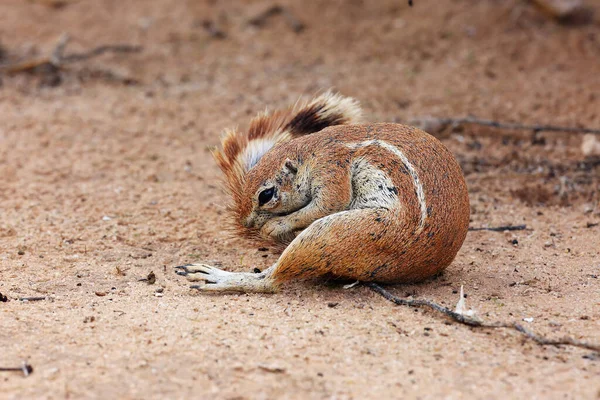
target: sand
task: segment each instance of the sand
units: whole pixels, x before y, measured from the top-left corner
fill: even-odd
[[[0,96],[0,291],[10,301],[0,303],[0,367],[18,366],[25,359],[35,370],[28,378],[14,372],[0,372],[0,399],[118,398],[129,399],[174,398],[229,399],[493,398],[600,398],[600,354],[578,348],[540,346],[509,330],[484,331],[458,325],[432,312],[395,306],[363,286],[344,290],[339,282],[297,282],[272,295],[205,295],[189,289],[189,283],[174,273],[173,266],[191,262],[212,262],[237,272],[269,267],[278,256],[244,240],[231,237],[225,228],[226,196],[220,186],[220,174],[209,152],[224,128],[246,125],[251,116],[267,107],[274,109],[330,88],[360,100],[370,121],[405,121],[421,116],[454,117],[469,115],[512,122],[600,127],[600,75],[599,1],[586,2],[598,12],[585,22],[557,23],[526,2],[416,0],[412,10],[402,1],[351,1],[279,2],[306,26],[296,33],[283,15],[275,15],[258,27],[246,23],[272,2],[125,1],[67,1],[57,9],[48,2],[11,0],[0,3],[0,38],[4,63],[50,54],[62,32],[71,35],[65,54],[85,51],[103,44],[123,43],[143,46],[142,52],[105,55],[67,65],[60,73],[1,74]],[[456,260],[440,277],[420,284],[388,287],[395,295],[431,299],[453,308],[464,284],[468,305],[487,321],[516,321],[543,335],[600,342],[600,162],[581,153],[582,134],[504,131],[465,124],[435,133],[458,157],[469,185],[473,227],[526,223],[527,230],[511,232],[470,232]],[[211,20],[227,35],[221,39],[210,36],[202,21]],[[22,302],[20,297],[44,296],[47,300]],[[142,280],[152,271],[157,276],[154,285]]]

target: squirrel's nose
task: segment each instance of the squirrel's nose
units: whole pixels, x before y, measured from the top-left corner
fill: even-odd
[[[250,228],[254,227],[255,223],[255,214],[253,211],[249,216],[244,219],[243,219],[242,223],[246,228]]]

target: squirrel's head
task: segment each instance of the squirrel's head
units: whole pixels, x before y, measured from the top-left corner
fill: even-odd
[[[299,208],[298,204],[305,201],[305,195],[294,190],[293,186],[298,170],[298,163],[292,158],[270,157],[269,151],[274,147],[290,141],[294,138],[316,132],[330,126],[360,123],[362,113],[358,102],[353,99],[328,92],[307,103],[271,113],[263,112],[253,119],[247,132],[232,130],[227,131],[221,141],[221,148],[212,153],[224,174],[227,188],[232,197],[233,202],[229,208],[233,215],[234,222],[239,234],[252,237],[265,222],[274,216],[288,213]]]
[[[297,182],[299,165],[297,161],[279,156],[287,153],[286,145],[282,144],[278,149],[278,154],[268,153],[262,161],[249,171],[246,177],[244,191],[248,196],[243,200],[247,203],[243,210],[251,210],[243,215],[239,215],[241,224],[247,229],[256,230],[261,228],[267,221],[275,216],[289,214],[307,205],[310,200],[310,195],[307,190],[300,190],[300,186],[307,186]]]

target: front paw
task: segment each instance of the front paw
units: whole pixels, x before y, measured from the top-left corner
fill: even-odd
[[[266,222],[261,229],[261,234],[264,238],[273,239],[280,242],[284,242],[292,240],[294,237],[293,229],[290,225],[285,218],[273,218]]]

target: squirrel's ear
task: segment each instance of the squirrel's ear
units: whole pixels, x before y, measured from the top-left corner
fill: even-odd
[[[286,159],[286,161],[284,165],[285,168],[293,174],[296,174],[298,171],[298,167],[297,162],[293,161],[289,159]]]
[[[349,97],[344,97],[338,94],[328,91],[296,110],[291,119],[284,128],[294,136],[301,136],[317,132],[329,126],[360,123],[362,120],[362,110],[358,101]]]

